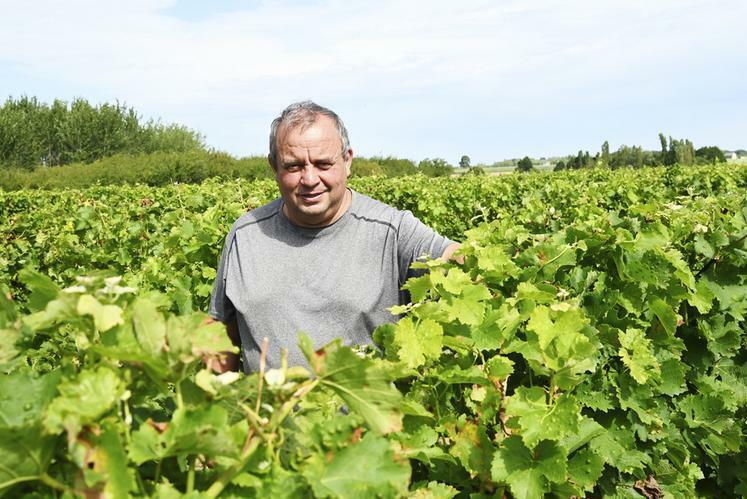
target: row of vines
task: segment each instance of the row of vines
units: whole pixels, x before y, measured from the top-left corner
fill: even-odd
[[[298,334],[309,364],[247,374],[214,374],[204,362],[231,348],[220,324],[207,324],[205,312],[222,240],[236,216],[277,196],[273,182],[240,181],[162,187],[95,187],[83,190],[0,193],[0,496],[301,497],[584,497],[738,496],[747,494],[747,334],[747,170],[724,166],[681,169],[566,172],[562,174],[450,179],[358,179],[352,188],[417,215],[421,220],[463,244],[464,264],[422,262],[431,271],[405,284],[413,301],[394,310],[404,318],[373,332],[378,348],[350,348],[337,341],[318,349]]]

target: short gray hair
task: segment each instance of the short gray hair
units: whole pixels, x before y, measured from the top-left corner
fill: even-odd
[[[350,146],[347,129],[338,115],[334,112],[309,100],[294,103],[285,108],[279,116],[272,121],[269,142],[269,161],[273,168],[277,168],[278,153],[277,138],[277,133],[281,126],[285,126],[288,130],[298,127],[305,129],[309,127],[315,123],[319,116],[325,116],[331,118],[334,122],[338,132],[341,142],[341,153],[345,158]]]

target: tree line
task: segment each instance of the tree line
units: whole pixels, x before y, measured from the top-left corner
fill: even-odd
[[[41,102],[35,97],[24,97],[16,99],[9,97],[0,108],[0,166],[32,169],[41,166],[57,166],[75,163],[88,163],[120,153],[145,154],[156,152],[182,152],[205,151],[204,138],[197,132],[181,125],[167,124],[152,120],[143,122],[133,108],[120,103],[93,105],[81,97],[69,102],[57,99],[51,105]]]
[[[166,124],[153,120],[143,121],[133,108],[119,103],[94,105],[81,98],[68,102],[59,99],[48,105],[34,97],[10,98],[0,108],[0,189],[11,190],[27,188],[79,188],[96,183],[107,184],[141,183],[149,185],[162,185],[174,182],[197,183],[211,177],[259,179],[273,176],[265,156],[237,158],[207,147],[201,134],[182,125]],[[376,175],[395,177],[420,173],[429,176],[447,176],[453,173],[453,166],[441,158],[426,158],[418,163],[404,158],[374,156],[370,158],[354,157],[351,174],[356,177]]]
[[[178,124],[164,124],[156,120],[143,121],[133,108],[120,103],[95,105],[80,97],[69,102],[57,99],[51,104],[40,102],[35,96],[15,98],[9,97],[0,109],[0,188],[20,188],[28,186],[57,186],[87,184],[99,178],[104,183],[129,183],[138,172],[148,172],[148,183],[163,183],[171,181],[198,182],[211,176],[240,176],[250,178],[270,177],[271,173],[263,157],[237,158],[209,149],[200,133]],[[600,151],[593,156],[586,150],[557,161],[554,170],[589,168],[599,166],[613,168],[680,164],[687,165],[722,162],[726,160],[723,152],[714,145],[695,149],[691,140],[667,138],[660,132],[661,151],[645,151],[639,146],[623,145],[611,153],[607,140],[602,145]],[[376,175],[394,177],[421,173],[428,176],[448,176],[454,173],[454,166],[441,158],[426,158],[417,163],[403,158],[375,156],[370,158],[353,158],[352,175],[357,177]],[[471,165],[469,156],[463,155],[458,165],[469,174],[484,174],[483,165]],[[529,156],[514,162],[518,171],[531,171],[535,168]],[[122,174],[122,166],[131,165],[129,175]],[[64,167],[71,168],[46,171],[44,167]]]
[[[607,167],[611,168],[630,167],[638,168],[646,166],[670,166],[676,164],[687,166],[698,164],[711,164],[727,161],[723,152],[718,146],[707,146],[696,149],[691,141],[687,139],[674,139],[670,136],[666,137],[663,133],[659,133],[660,151],[648,151],[639,146],[633,146],[621,145],[617,151],[610,152],[608,140],[603,143],[599,152],[592,157],[588,151],[579,150],[575,156],[571,155],[559,161],[554,168],[554,172],[565,169],[577,169],[593,167]]]

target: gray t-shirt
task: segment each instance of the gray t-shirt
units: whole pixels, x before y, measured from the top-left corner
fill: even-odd
[[[235,222],[226,239],[214,285],[209,312],[217,320],[227,322],[236,318],[241,339],[244,365],[247,371],[259,370],[260,347],[264,337],[269,337],[268,366],[279,367],[281,349],[288,348],[288,365],[308,365],[297,344],[299,330],[307,333],[317,349],[340,336],[347,345],[371,343],[371,332],[378,326],[398,319],[386,309],[401,302],[400,287],[411,274],[410,265],[424,255],[439,257],[452,242],[426,226],[407,211],[402,211],[353,191],[351,205],[345,214],[330,226],[312,229],[294,226],[282,212],[282,198],[247,213]]]

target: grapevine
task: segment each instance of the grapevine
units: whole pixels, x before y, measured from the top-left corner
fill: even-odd
[[[317,497],[592,496],[738,496],[747,494],[745,427],[747,412],[747,342],[744,332],[747,307],[747,170],[728,166],[611,171],[603,170],[497,178],[357,180],[354,189],[402,208],[462,244],[463,264],[424,260],[416,265],[424,271],[404,285],[412,301],[393,310],[403,319],[373,332],[377,348],[351,349],[338,340],[316,351],[302,334],[298,338],[309,364],[244,375],[212,373],[204,362],[232,348],[220,324],[209,323],[204,314],[222,240],[235,217],[277,195],[272,182],[207,183],[156,188],[140,186],[40,192],[1,192],[0,324],[0,495],[91,495],[169,497]]]

